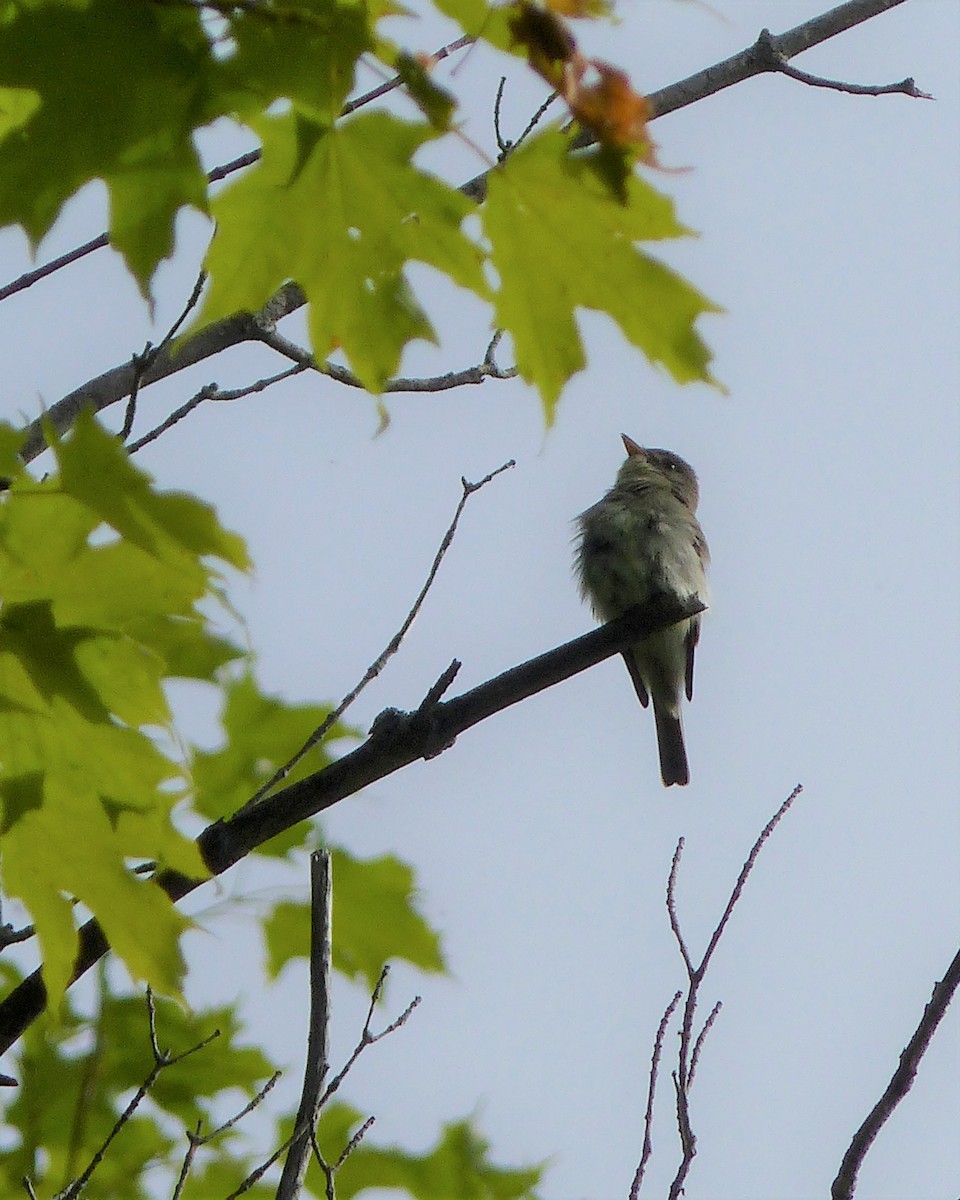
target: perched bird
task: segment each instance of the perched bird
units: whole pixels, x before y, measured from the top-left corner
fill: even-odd
[[[579,516],[578,572],[581,592],[601,621],[613,620],[634,606],[650,603],[655,597],[669,596],[682,602],[695,597],[707,604],[709,595],[705,572],[709,557],[707,543],[695,515],[699,496],[698,478],[687,462],[668,450],[644,448],[622,434],[628,457],[619,471],[614,485],[601,500]],[[622,654],[641,703],[646,708],[652,697],[663,785],[687,785],[689,774],[680,715],[681,693],[692,699],[694,654],[701,624],[698,614],[629,646]]]

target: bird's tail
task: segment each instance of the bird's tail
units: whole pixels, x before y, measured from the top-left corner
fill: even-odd
[[[689,770],[680,717],[669,712],[655,699],[653,703],[663,786],[686,785],[689,781]]]

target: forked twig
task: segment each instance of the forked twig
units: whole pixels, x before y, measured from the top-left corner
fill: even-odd
[[[769,71],[782,74],[806,85],[833,90],[855,95],[876,96],[891,94],[904,94],[912,98],[925,99],[935,99],[931,94],[921,91],[912,76],[894,83],[879,85],[863,85],[844,82],[815,75],[792,66],[788,59],[778,47],[777,40],[765,27],[759,35],[755,47],[758,58]]]
[[[175,410],[158,425],[133,443],[127,448],[130,455],[135,454],[145,446],[154,441],[170,428],[181,421],[202,403],[206,401],[231,401],[262,392],[277,383],[304,372],[307,368],[301,365],[295,365],[285,370],[258,380],[244,387],[233,389],[222,389],[215,383],[207,384],[186,402]]]
[[[82,1194],[94,1172],[103,1160],[109,1147],[124,1126],[130,1121],[162,1070],[186,1059],[207,1046],[221,1034],[216,1030],[187,1050],[175,1055],[160,1050],[156,1030],[156,1014],[152,991],[148,987],[146,997],[150,1042],[154,1060],[153,1066],[133,1097],[120,1115],[100,1146],[93,1154],[85,1170],[59,1193],[58,1200],[73,1200]]]
[[[205,1136],[201,1131],[201,1126],[199,1122],[195,1131],[187,1131],[188,1146],[176,1185],[170,1200],[179,1200],[186,1182],[194,1158],[198,1150],[237,1124],[261,1103],[281,1077],[282,1072],[277,1070],[258,1091],[252,1099],[235,1114]]]
[[[716,1002],[698,1034],[692,1035],[700,987],[715,951],[764,844],[803,790],[799,784],[784,801],[756,839],[739,874],[721,917],[710,938],[700,962],[695,964],[683,935],[677,911],[676,894],[679,867],[685,842],[681,836],[673,856],[666,887],[666,905],[669,922],[687,974],[688,986],[682,1013],[677,1068],[672,1072],[675,1094],[677,1123],[681,1146],[681,1161],[668,1193],[670,1200],[678,1200],[696,1152],[696,1138],[690,1116],[689,1098],[706,1038],[721,1011],[721,1002]],[[666,1009],[655,1037],[649,1080],[642,1152],[629,1194],[631,1200],[637,1200],[652,1149],[651,1132],[658,1070],[666,1028],[683,994],[678,991]]]
[[[371,1024],[375,1007],[381,995],[389,968],[385,965],[382,970],[372,994],[367,1016],[357,1044],[344,1066],[330,1082],[316,1101],[315,1112],[319,1112],[341,1085],[361,1053],[369,1046],[381,1040],[401,1027],[421,1001],[421,996],[416,996],[397,1019],[375,1034],[371,1032]],[[309,1137],[322,1170],[329,1170],[328,1182],[341,1163],[355,1147],[373,1123],[373,1119],[369,1118],[351,1139],[333,1167],[326,1164],[316,1144],[312,1125],[303,1126],[299,1120],[290,1136],[231,1193],[223,1200],[234,1200],[248,1191],[258,1182],[289,1147],[306,1133]]]

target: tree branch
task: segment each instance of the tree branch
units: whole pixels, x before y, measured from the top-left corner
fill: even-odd
[[[753,44],[733,56],[647,96],[652,120],[681,109],[755,75],[778,71],[789,59],[899,4],[905,0],[851,0],[778,36],[764,30]],[[264,329],[305,304],[307,298],[295,283],[287,283],[275,294],[259,318],[248,314],[237,314],[202,330],[180,344],[176,353],[162,352],[138,382],[144,387],[233,346],[248,341],[264,340]],[[95,378],[53,404],[45,416],[62,435],[71,427],[81,409],[88,406],[97,412],[127,397],[136,383],[136,373],[129,362]],[[39,419],[29,424],[22,456],[29,463],[46,447]],[[485,199],[488,171],[462,185],[460,191],[479,202]],[[583,147],[592,144],[592,135],[584,134],[574,144]],[[336,378],[336,370],[328,363],[323,370]],[[87,247],[103,244],[98,238]],[[445,385],[455,387],[469,379]]]
[[[858,1173],[867,1152],[884,1124],[913,1085],[922,1058],[960,983],[960,951],[959,949],[943,978],[936,984],[915,1032],[901,1054],[899,1064],[883,1094],[854,1136],[844,1156],[838,1173],[831,1187],[831,1200],[852,1200]]]
[[[681,605],[669,596],[635,609],[598,629],[517,666],[447,702],[439,700],[453,676],[449,668],[414,712],[387,709],[377,717],[366,741],[350,753],[316,773],[281,790],[254,807],[242,809],[231,818],[213,823],[197,839],[205,863],[213,876],[220,875],[270,838],[317,814],[368,785],[420,759],[432,758],[451,746],[458,735],[491,716],[620,652],[626,645],[705,610],[696,598]],[[46,994],[39,969],[20,983],[0,1004],[0,1055],[9,1049],[45,1008]],[[111,948],[99,924],[91,919],[80,929],[80,945],[73,975],[74,982]],[[155,880],[175,902],[206,882],[165,870]]]
[[[321,1092],[329,1067],[330,978],[331,974],[331,915],[332,891],[330,854],[326,849],[310,854],[311,891],[310,1008],[308,1047],[301,1098],[295,1125],[297,1132],[288,1150],[277,1192],[277,1200],[296,1200],[300,1193],[310,1156],[312,1136],[320,1106]]]

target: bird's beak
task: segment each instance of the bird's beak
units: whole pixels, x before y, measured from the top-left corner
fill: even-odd
[[[645,453],[644,449],[626,434],[621,434],[622,440],[628,456],[641,456]]]

